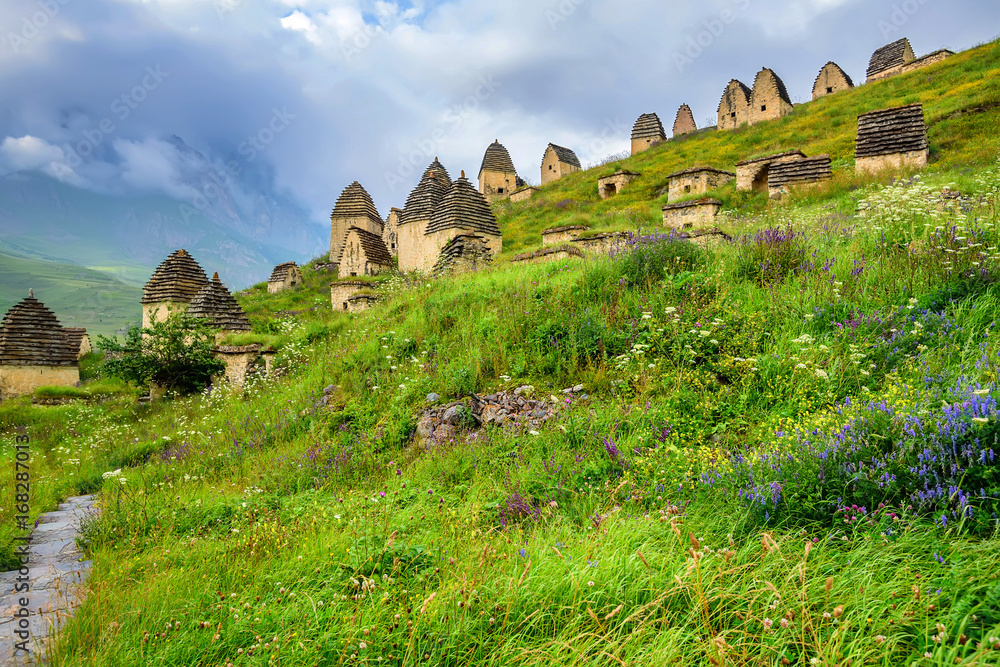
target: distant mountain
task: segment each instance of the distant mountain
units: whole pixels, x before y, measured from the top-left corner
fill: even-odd
[[[62,325],[69,327],[83,327],[93,334],[111,335],[127,323],[140,323],[142,288],[127,284],[106,273],[75,265],[19,256],[0,249],[0,318],[12,306],[28,295],[28,290],[33,288],[35,296],[54,312]]]
[[[156,266],[172,251],[185,247],[199,262],[210,276],[215,270],[231,288],[238,289],[266,279],[274,265],[287,261],[306,261],[322,253],[327,246],[328,231],[311,221],[305,210],[289,198],[267,190],[248,173],[240,182],[217,178],[204,159],[190,161],[194,166],[184,180],[189,191],[209,194],[185,202],[165,195],[117,196],[74,187],[37,172],[19,172],[0,178],[0,246],[21,255],[76,264],[110,273],[125,282],[143,285]]]
[[[38,297],[51,307],[65,325],[96,327],[107,334],[138,318],[141,288],[162,260],[176,249],[186,248],[210,276],[215,270],[231,289],[237,290],[266,279],[275,265],[287,261],[305,262],[321,254],[328,246],[328,230],[310,220],[308,213],[289,196],[275,192],[269,174],[247,169],[226,174],[220,160],[207,158],[175,136],[166,140],[176,152],[178,168],[165,192],[178,192],[178,197],[165,194],[128,195],[113,182],[103,186],[104,193],[73,186],[35,171],[20,171],[0,178],[0,315],[34,288]]]

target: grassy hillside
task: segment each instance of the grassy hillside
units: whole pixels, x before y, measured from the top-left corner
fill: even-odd
[[[1000,139],[995,130],[1000,119],[1000,82],[995,74],[1000,70],[1000,43],[994,42],[957,55],[940,64],[833,95],[797,107],[790,116],[734,131],[709,131],[671,141],[627,159],[571,175],[545,187],[529,201],[499,207],[505,252],[516,253],[540,245],[540,232],[547,228],[579,223],[600,230],[660,227],[668,174],[694,166],[705,165],[732,171],[740,160],[798,148],[808,155],[831,154],[839,181],[835,188],[841,190],[870,182],[853,174],[853,157],[858,115],[876,109],[921,102],[928,122],[932,169],[961,172],[973,165],[992,162],[1000,149]],[[600,201],[597,192],[597,179],[615,172],[621,167],[643,175],[612,200]],[[735,183],[717,194],[728,204],[745,208],[753,203],[735,193]]]
[[[376,282],[384,303],[356,316],[328,309],[330,277],[309,266],[303,288],[273,297],[260,285],[240,295],[255,328],[247,337],[280,346],[275,375],[254,377],[242,393],[225,388],[151,405],[114,393],[103,402],[41,409],[23,400],[0,404],[0,434],[25,429],[33,437],[33,513],[67,493],[100,490],[102,512],[84,531],[96,563],[89,595],[49,656],[54,665],[904,665],[991,665],[1000,663],[1000,435],[1000,341],[1000,164],[990,128],[997,43],[923,72],[810,104],[765,128],[699,135],[628,160],[646,179],[611,202],[595,203],[592,172],[562,180],[526,204],[502,210],[508,251],[537,244],[541,229],[575,220],[606,228],[654,227],[663,175],[698,161],[721,167],[747,155],[792,147],[846,156],[863,95],[875,106],[925,99],[937,160],[923,175],[889,173],[859,182],[845,169],[826,187],[776,203],[726,192],[737,242],[702,248],[670,235],[636,235],[614,256],[525,266],[500,260],[489,270],[439,280],[397,275]],[[541,402],[549,419],[477,426],[472,398],[517,389]],[[457,403],[454,424],[428,435],[420,423],[427,410]],[[12,508],[0,505],[0,546],[10,543]],[[824,122],[836,136],[823,145]]]
[[[28,295],[28,289],[33,289],[36,297],[55,313],[61,324],[68,327],[85,327],[93,334],[111,335],[128,322],[138,323],[141,319],[140,301],[143,289],[125,283],[103,272],[75,265],[25,257],[0,251],[0,314]]]

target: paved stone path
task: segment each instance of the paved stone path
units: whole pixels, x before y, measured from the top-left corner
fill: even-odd
[[[33,652],[26,657],[20,650],[15,657],[15,643],[21,641],[13,635],[17,624],[14,615],[19,609],[19,598],[24,597],[24,593],[14,594],[14,584],[18,572],[0,573],[0,667],[16,667],[40,664],[44,646],[51,632],[57,631],[72,614],[74,609],[83,599],[85,583],[92,565],[92,561],[82,561],[75,539],[82,519],[94,511],[94,495],[69,498],[54,511],[42,515],[32,537],[30,548],[30,607],[29,628],[32,638],[28,643]]]

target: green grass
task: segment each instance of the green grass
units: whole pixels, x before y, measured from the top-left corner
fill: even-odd
[[[35,296],[54,312],[63,326],[86,328],[93,338],[96,334],[111,335],[129,322],[136,323],[141,319],[140,299],[142,292],[141,288],[129,285],[108,274],[80,266],[24,257],[0,251],[0,312],[4,312],[28,295],[28,290],[33,288]]]
[[[760,127],[674,142],[622,163],[651,177],[607,204],[586,193],[592,174],[565,178],[520,207],[503,208],[507,251],[536,244],[540,230],[581,220],[599,229],[633,230],[658,214],[657,176],[699,162],[796,146],[822,153],[820,110],[832,109],[846,128],[858,109],[923,98],[933,119],[932,144],[944,146],[941,123],[954,122],[947,152],[919,179],[886,186],[890,177],[860,179],[840,160],[830,184],[777,201],[723,189],[737,243],[702,250],[686,242],[641,241],[616,256],[528,265],[507,263],[443,280],[389,275],[374,287],[384,298],[373,310],[353,315],[329,309],[330,275],[306,266],[304,286],[273,296],[261,284],[239,295],[254,328],[232,342],[262,342],[278,348],[275,376],[254,376],[242,393],[222,386],[208,393],[140,407],[124,393],[109,392],[105,402],[38,408],[21,399],[0,404],[0,434],[30,433],[33,445],[33,513],[67,494],[99,490],[101,513],[84,530],[95,565],[88,597],[48,656],[55,665],[473,664],[478,665],[989,665],[1000,657],[1000,582],[997,577],[1000,468],[987,450],[1000,451],[1000,345],[995,334],[1000,298],[1000,167],[986,113],[947,117],[992,95],[998,46],[991,44],[922,72],[821,100],[772,125],[772,146]],[[445,403],[530,383],[555,416],[538,429],[492,427],[422,442],[415,434],[429,392]],[[0,505],[0,545],[12,535],[11,507]],[[940,197],[946,186],[964,193],[960,205]],[[849,145],[850,128],[829,145]],[[561,390],[582,383],[587,397]],[[88,359],[87,378],[100,375]]]
[[[907,74],[831,95],[798,107],[788,117],[733,131],[700,133],[670,141],[624,160],[569,175],[544,187],[526,202],[500,204],[497,209],[504,237],[504,252],[515,254],[540,245],[540,234],[544,229],[572,224],[586,224],[596,231],[661,227],[661,207],[668,201],[657,193],[666,187],[668,174],[697,165],[705,165],[732,171],[737,161],[798,148],[810,156],[826,153],[849,174],[844,179],[849,187],[867,184],[871,178],[853,176],[853,157],[858,115],[876,109],[921,102],[929,128],[931,172],[939,170],[961,172],[973,165],[993,162],[1000,148],[1000,139],[993,130],[1000,119],[1000,84],[992,74],[1000,65],[1000,44],[994,42],[959,54],[939,64]],[[610,200],[600,201],[597,192],[597,180],[623,168],[643,175]],[[733,204],[731,187],[719,193],[727,206]]]

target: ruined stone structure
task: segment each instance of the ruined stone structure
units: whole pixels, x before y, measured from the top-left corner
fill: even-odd
[[[336,311],[348,311],[348,299],[362,291],[371,288],[371,283],[364,281],[341,280],[331,284],[331,301],[332,309]]]
[[[301,270],[295,262],[288,262],[277,265],[274,269],[268,281],[268,294],[278,293],[295,287],[303,282],[303,276]]]
[[[753,125],[757,123],[782,117],[792,112],[793,106],[784,83],[773,71],[764,67],[756,76],[749,103],[749,124]]]
[[[853,88],[854,84],[849,75],[835,63],[831,61],[826,64],[820,71],[814,83],[812,94],[813,100],[848,89]]]
[[[488,265],[492,260],[491,250],[485,236],[473,233],[464,233],[453,237],[442,247],[437,261],[432,271],[433,275],[442,275],[475,271]]]
[[[77,350],[77,358],[79,359],[93,351],[92,343],[90,337],[85,328],[74,328],[64,327],[63,331],[67,337],[70,345]]]
[[[541,234],[543,246],[563,244],[574,240],[589,229],[582,225],[568,225],[544,230]]]
[[[866,74],[868,83],[874,81],[901,73],[904,66],[916,59],[908,38],[902,38],[894,42],[879,48],[872,54]]]
[[[610,176],[605,177],[598,179],[598,192],[601,199],[607,199],[614,196],[642,174],[624,170],[620,170]]]
[[[725,130],[735,129],[750,122],[750,101],[752,92],[746,85],[737,80],[733,79],[727,85],[723,93],[718,109],[718,130]]]
[[[409,272],[417,270],[428,271],[436,261],[437,256],[425,241],[426,232],[432,216],[439,207],[445,195],[452,185],[451,179],[443,165],[436,158],[425,171],[420,182],[407,198],[398,226],[399,268],[400,272]]]
[[[703,194],[720,188],[736,178],[736,174],[708,167],[696,167],[669,174],[668,179],[668,202],[674,202],[683,198]]]
[[[391,208],[390,213],[385,222],[382,235],[382,239],[391,256],[398,257],[398,226],[402,210],[398,208],[395,207]]]
[[[517,175],[508,150],[496,140],[486,149],[478,177],[479,191],[490,203],[507,198],[524,183]]]
[[[520,188],[510,195],[510,202],[520,202],[531,198],[534,194],[538,192],[540,189],[534,186],[527,185]]]
[[[648,149],[654,145],[664,141],[667,139],[662,123],[656,113],[647,113],[640,115],[634,125],[631,137],[631,154],[635,155]]]
[[[875,51],[871,58],[867,72],[867,81],[871,82],[897,75],[908,73],[939,62],[953,55],[952,51],[945,49],[940,49],[917,59],[907,38],[902,38]]]
[[[665,205],[662,209],[664,225],[669,228],[678,229],[711,227],[715,224],[718,213],[723,205],[719,200],[707,198],[696,200]]]
[[[145,286],[142,301],[142,326],[146,328],[159,321],[164,321],[172,313],[185,311],[198,292],[209,283],[208,279],[202,268],[183,248],[173,253],[161,263]]]
[[[361,312],[369,309],[376,304],[378,300],[376,296],[372,294],[360,293],[362,294],[355,294],[347,299],[347,306],[346,310],[349,312]]]
[[[222,375],[213,379],[213,384],[217,384],[223,379],[229,384],[239,390],[243,388],[248,374],[258,360],[262,358],[262,346],[257,344],[242,346],[221,346],[212,349],[214,356],[225,364],[225,369]]]
[[[889,168],[921,168],[926,166],[929,155],[929,148],[926,125],[921,103],[906,106],[884,109],[867,113],[858,117],[858,130],[856,142],[856,171],[860,173],[874,173]]]
[[[338,268],[338,277],[342,278],[362,276],[372,276],[391,269],[393,265],[393,260],[381,236],[372,233],[364,229],[353,227],[348,230]]]
[[[672,134],[675,138],[698,130],[694,119],[692,111],[687,104],[682,104],[677,113],[673,127]]]
[[[781,153],[737,162],[736,168],[737,190],[750,190],[766,192],[768,188],[768,176],[772,165],[790,161],[803,159],[807,156],[799,150],[793,150]]]
[[[899,74],[905,74],[918,69],[929,66],[942,61],[951,56],[955,55],[955,52],[945,49],[941,49],[916,59],[904,65]]]
[[[727,244],[732,242],[732,237],[717,228],[712,227],[698,228],[697,227],[677,232],[677,237],[691,242],[703,248],[712,248]]]
[[[335,264],[339,264],[348,232],[353,227],[359,228],[377,236],[381,237],[384,224],[370,196],[360,183],[354,181],[342,192],[331,214],[331,228],[330,261]]]
[[[201,289],[191,302],[187,312],[194,317],[203,318],[208,326],[219,330],[220,336],[229,333],[249,332],[251,328],[250,322],[242,308],[223,283],[216,272],[210,282]]]
[[[564,176],[582,169],[581,163],[574,152],[570,149],[549,143],[544,153],[541,168],[541,182],[543,186],[551,182],[558,180]]]
[[[598,233],[579,237],[573,240],[572,244],[587,253],[592,254],[607,254],[614,250],[624,243],[628,236],[627,232],[610,232]]]
[[[563,260],[573,258],[584,258],[585,254],[580,248],[569,245],[561,245],[557,246],[550,246],[534,252],[521,254],[514,256],[511,261],[517,263],[539,263]]]
[[[790,191],[791,188],[817,184],[832,179],[831,160],[830,155],[824,154],[816,156],[774,164],[770,168],[768,178],[768,189],[770,198],[778,198]]]
[[[68,335],[53,313],[34,297],[30,289],[28,297],[11,308],[0,323],[0,399],[31,394],[40,386],[73,386],[79,383],[79,341]]]

